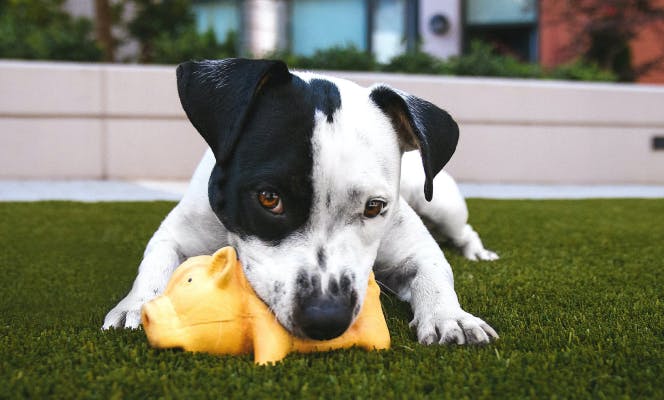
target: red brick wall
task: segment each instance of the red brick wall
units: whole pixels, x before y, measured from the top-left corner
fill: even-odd
[[[588,39],[584,37],[575,37],[573,33],[577,31],[578,24],[584,24],[582,17],[571,20],[561,17],[566,13],[568,5],[575,1],[555,0],[540,0],[540,63],[548,68],[578,58],[581,52],[577,49],[576,54],[571,48],[584,46],[569,46],[575,42],[582,44]],[[638,66],[661,55],[664,38],[664,22],[645,24],[641,30],[637,33],[637,37],[631,41],[630,45],[632,52],[632,66]],[[660,70],[651,72],[640,77],[639,82],[644,83],[664,83],[664,61],[659,62]],[[664,7],[664,0],[656,0],[660,5]]]

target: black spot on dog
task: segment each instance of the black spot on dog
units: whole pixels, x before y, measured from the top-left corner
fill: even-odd
[[[315,274],[309,275],[305,270],[301,270],[297,275],[296,282],[296,292],[297,296],[308,297],[322,293],[321,282],[321,278],[319,274]]]
[[[336,85],[328,80],[320,79],[313,79],[308,83],[311,87],[313,101],[316,109],[321,111],[326,115],[328,123],[332,123],[335,111],[341,107],[341,98],[340,93]]]
[[[347,199],[349,204],[355,204],[359,202],[360,202],[362,193],[359,189],[355,188],[349,188],[347,192]]]
[[[316,274],[315,274],[310,277],[311,282],[311,287],[313,292],[321,292],[321,280],[320,275]]]
[[[339,293],[339,286],[338,282],[334,279],[330,279],[328,286],[328,291],[333,295],[338,295]]]
[[[296,281],[296,287],[297,285],[296,293],[308,293],[310,290],[310,282],[307,273],[304,271],[300,271],[297,276]]]
[[[311,85],[294,76],[289,82],[265,87],[253,98],[251,108],[245,121],[232,153],[223,163],[216,162],[209,181],[209,198],[212,209],[227,229],[243,238],[250,236],[256,237],[272,245],[277,245],[286,237],[302,228],[309,218],[313,201],[313,185],[311,179],[313,164],[312,138],[315,122],[314,116],[321,94],[314,91]],[[274,214],[260,205],[256,196],[263,190],[278,192],[285,210],[282,214]]]
[[[415,261],[410,258],[406,258],[401,266],[386,268],[382,268],[376,271],[377,279],[390,290],[398,293],[402,288],[410,286],[416,275],[418,268],[414,265]]]
[[[339,285],[340,283],[340,289],[342,293],[346,293],[350,291],[352,282],[350,277],[347,275],[343,275],[340,280]]]
[[[326,263],[326,256],[324,248],[320,247],[319,247],[317,251],[317,260],[318,266],[321,270],[325,271],[327,266]]]
[[[327,191],[325,203],[326,207],[327,208],[329,209],[331,205],[331,193]]]

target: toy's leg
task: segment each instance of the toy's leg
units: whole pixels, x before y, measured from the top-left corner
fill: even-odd
[[[277,321],[273,316],[268,314],[260,316],[255,316],[254,320],[253,339],[254,363],[262,365],[275,363],[283,359],[289,352],[293,350],[293,339]]]
[[[214,160],[212,153],[208,151],[195,172],[188,190],[182,200],[169,214],[149,241],[136,278],[130,292],[107,315],[103,324],[103,329],[114,328],[137,328],[140,324],[141,307],[146,302],[161,294],[164,290],[175,268],[188,257],[212,253],[224,245],[227,240],[227,233],[212,211],[207,198],[207,183]]]
[[[424,174],[418,152],[410,152],[403,155],[401,182],[401,195],[415,211],[419,215],[429,223],[440,233],[452,241],[465,257],[472,260],[495,260],[499,258],[496,253],[485,248],[477,232],[468,223],[468,212],[466,203],[454,179],[443,170],[434,179],[432,202],[427,202],[423,193]]]

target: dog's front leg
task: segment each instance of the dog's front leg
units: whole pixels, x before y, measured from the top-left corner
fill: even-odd
[[[447,343],[462,344],[466,343],[479,344],[487,343],[498,335],[487,323],[462,309],[455,292],[452,271],[441,250],[411,207],[402,199],[399,207],[392,219],[392,223],[381,243],[376,262],[375,270],[378,280],[402,299],[410,302],[414,316],[410,326],[416,329],[418,339],[422,344]]]
[[[182,259],[176,242],[170,236],[167,229],[162,225],[149,242],[144,254],[144,258],[140,264],[138,274],[129,293],[106,315],[103,325],[103,329],[116,328],[137,328],[141,322],[141,309],[144,304],[162,293],[174,269],[181,263]]]

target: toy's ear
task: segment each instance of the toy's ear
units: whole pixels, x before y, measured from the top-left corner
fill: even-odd
[[[433,192],[433,179],[449,160],[455,151],[459,135],[458,125],[447,112],[424,100],[384,85],[373,86],[370,96],[372,100],[383,112],[389,116],[398,135],[402,152],[419,149],[425,173],[424,195],[427,201],[431,201]]]
[[[238,261],[236,252],[234,248],[229,246],[230,247],[224,247],[213,254],[211,263],[208,272],[212,278],[216,280],[217,285],[220,287],[226,287],[234,275],[234,269]]]
[[[283,62],[270,60],[224,59],[182,63],[177,68],[177,82],[178,92],[182,106],[190,121],[209,145],[219,163],[223,163],[232,152],[256,96],[267,86],[290,82],[292,76]]]

